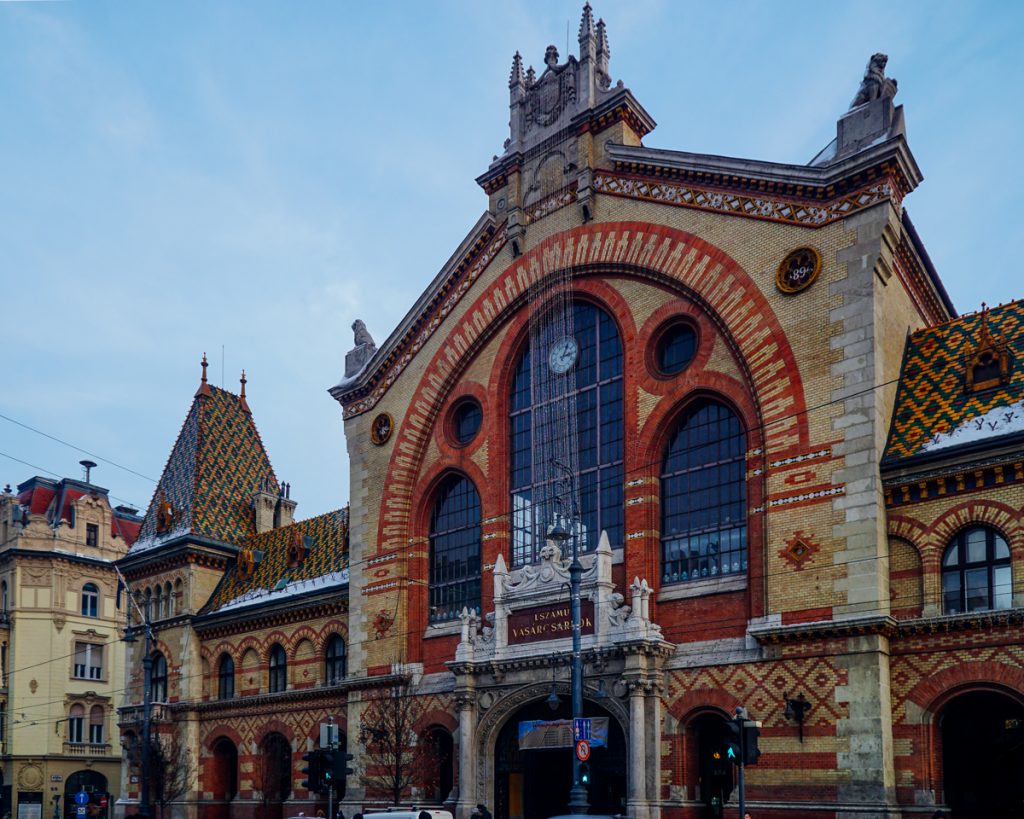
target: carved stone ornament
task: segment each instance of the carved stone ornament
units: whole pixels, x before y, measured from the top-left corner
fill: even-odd
[[[43,784],[43,772],[40,766],[35,763],[27,763],[20,768],[18,772],[17,782],[20,789],[28,791],[35,791],[40,790]]]
[[[821,258],[817,251],[810,247],[803,247],[794,250],[787,255],[780,264],[776,273],[776,286],[782,292],[788,294],[798,293],[808,288],[816,279],[821,269]]]
[[[37,690],[39,685],[37,680],[34,678],[32,678],[29,683],[30,692],[34,694]]]
[[[66,616],[62,614],[55,613],[52,618],[53,623],[58,632],[61,632],[66,623]]]
[[[885,76],[885,69],[888,59],[887,55],[880,53],[875,53],[870,59],[860,86],[850,106],[851,109],[876,99],[884,97],[894,97],[897,91],[897,80]]]
[[[370,435],[371,441],[376,445],[382,445],[390,439],[394,429],[394,421],[391,415],[385,412],[378,415],[373,421],[371,426]]]

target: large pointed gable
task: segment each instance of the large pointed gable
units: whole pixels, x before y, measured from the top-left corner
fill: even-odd
[[[338,587],[348,582],[348,512],[346,508],[257,534],[250,538],[246,546],[256,558],[252,570],[236,563],[227,573],[200,614],[225,611],[277,602]]]
[[[207,384],[204,379],[178,436],[143,521],[139,537],[131,551],[138,552],[184,536],[200,537],[238,546],[256,533],[252,498],[261,489],[277,489],[278,482],[244,397]]]

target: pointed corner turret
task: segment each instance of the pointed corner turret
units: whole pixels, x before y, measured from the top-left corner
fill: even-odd
[[[246,396],[246,388],[247,380],[244,368],[241,373],[240,382],[240,386],[239,403],[242,411],[248,415],[251,415],[251,411],[247,403]]]

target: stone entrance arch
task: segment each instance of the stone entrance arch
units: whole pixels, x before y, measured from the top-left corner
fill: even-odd
[[[496,746],[500,735],[509,722],[526,708],[536,703],[542,703],[550,694],[553,684],[550,680],[531,683],[517,688],[496,700],[481,715],[477,724],[475,750],[476,756],[475,796],[473,802],[483,802],[489,806],[496,805],[496,787],[495,776]],[[630,741],[628,712],[622,702],[616,696],[595,697],[596,689],[588,685],[584,692],[585,713],[589,715],[591,711],[605,712],[616,725],[627,749]],[[555,689],[562,701],[562,711],[555,712],[547,711],[554,718],[565,718],[570,715],[568,707],[571,697],[568,681],[555,682]],[[489,692],[485,692],[484,702],[494,696]],[[566,748],[567,759],[570,751]],[[496,819],[500,816],[495,812]]]

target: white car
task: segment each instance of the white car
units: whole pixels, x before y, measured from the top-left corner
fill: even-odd
[[[385,811],[379,811],[355,814],[351,819],[454,819],[453,815],[448,811],[435,809],[421,809],[417,810],[395,809],[390,809]]]

